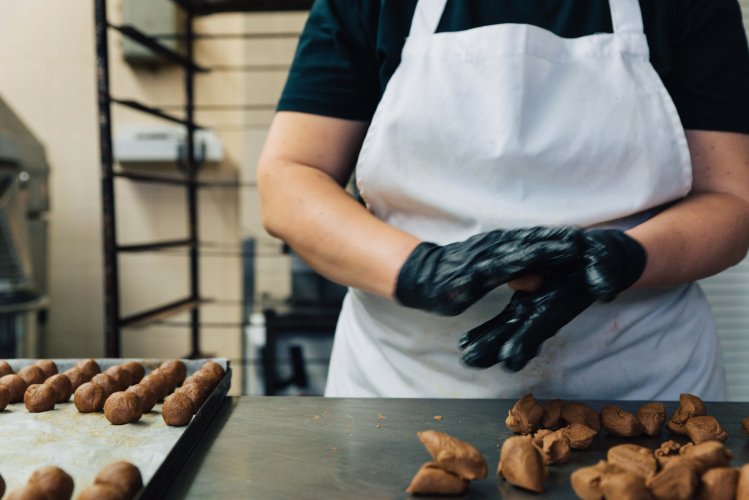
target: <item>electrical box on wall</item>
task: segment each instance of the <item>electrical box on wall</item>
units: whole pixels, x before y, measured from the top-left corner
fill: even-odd
[[[177,34],[180,30],[180,20],[182,13],[180,8],[174,3],[170,1],[138,0],[122,0],[123,24],[131,26],[150,36]],[[157,66],[165,63],[164,59],[146,47],[123,37],[123,57],[126,62],[132,65],[149,66]],[[159,40],[163,45],[177,52],[181,52],[181,45],[178,38],[164,38]]]
[[[116,133],[113,147],[115,160],[124,163],[154,163],[175,162],[180,158],[185,142],[186,131],[179,127],[146,125],[121,127]],[[195,156],[199,161],[211,163],[220,162],[223,158],[223,148],[216,134],[211,130],[196,130],[194,144]]]

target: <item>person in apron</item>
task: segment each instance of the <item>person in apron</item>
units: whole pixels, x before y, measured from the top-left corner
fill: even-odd
[[[353,129],[334,121],[321,137],[313,117],[276,117],[261,161],[258,176],[265,227],[288,242],[322,274],[350,286],[338,322],[326,391],[327,396],[514,398],[531,391],[540,398],[624,399],[678,399],[679,392],[690,392],[712,401],[726,398],[725,378],[712,314],[704,296],[693,280],[722,270],[745,256],[749,241],[749,168],[723,164],[726,157],[714,154],[714,135],[686,135],[673,101],[652,66],[638,0],[609,0],[613,32],[566,39],[533,25],[507,23],[454,32],[435,32],[448,0],[418,0],[398,68],[390,80],[368,128]],[[732,133],[723,144],[730,160],[749,162],[748,136]],[[346,159],[356,155],[356,184],[365,208],[343,193]],[[503,284],[528,274],[540,274],[540,284],[515,293]],[[327,158],[314,145],[334,137],[336,159]],[[288,217],[301,217],[302,224],[290,224]],[[360,148],[356,137],[367,130]]]

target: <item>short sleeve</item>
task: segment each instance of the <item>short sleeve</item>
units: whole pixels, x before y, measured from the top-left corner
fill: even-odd
[[[373,41],[373,21],[376,29],[376,12],[372,12],[377,0],[352,2],[348,0],[315,0],[298,44],[297,50],[277,108],[280,111],[297,111],[339,118],[368,121],[373,115],[380,97],[378,74],[378,63]]]
[[[683,2],[684,8],[678,13],[679,19],[674,47],[673,73],[669,79],[669,91],[679,112],[683,125],[687,129],[693,129],[749,133],[749,47],[743,25],[740,7],[736,0],[693,0],[689,2]]]

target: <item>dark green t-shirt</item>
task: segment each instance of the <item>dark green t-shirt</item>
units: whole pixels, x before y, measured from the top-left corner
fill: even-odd
[[[284,111],[297,111],[355,120],[370,120],[388,82],[398,65],[417,0],[316,0],[302,35],[278,108]],[[675,103],[685,128],[749,133],[749,50],[737,0],[640,0],[652,62]],[[448,0],[437,32],[460,31],[482,26],[505,23],[533,24],[563,37],[572,38],[613,30],[608,0]]]

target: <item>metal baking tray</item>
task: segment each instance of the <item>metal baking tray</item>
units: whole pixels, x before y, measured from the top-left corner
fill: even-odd
[[[35,469],[47,465],[58,465],[73,477],[75,484],[74,498],[84,488],[93,483],[93,478],[105,464],[119,460],[128,460],[140,468],[145,486],[138,497],[142,499],[160,498],[169,486],[173,478],[185,462],[226,398],[231,382],[231,367],[225,358],[184,360],[189,376],[207,361],[215,361],[225,368],[226,374],[186,427],[169,427],[162,420],[159,403],[137,423],[118,426],[110,424],[102,413],[79,414],[72,401],[56,405],[55,410],[42,413],[29,413],[22,403],[10,405],[0,413],[0,438],[7,453],[0,454],[0,473],[6,481],[8,491],[20,488]],[[160,364],[163,360],[129,358],[125,359],[96,359],[103,371],[112,366],[132,360],[143,363],[148,373]],[[53,359],[61,372],[75,365],[78,359]],[[15,371],[36,361],[31,359],[8,360]]]

